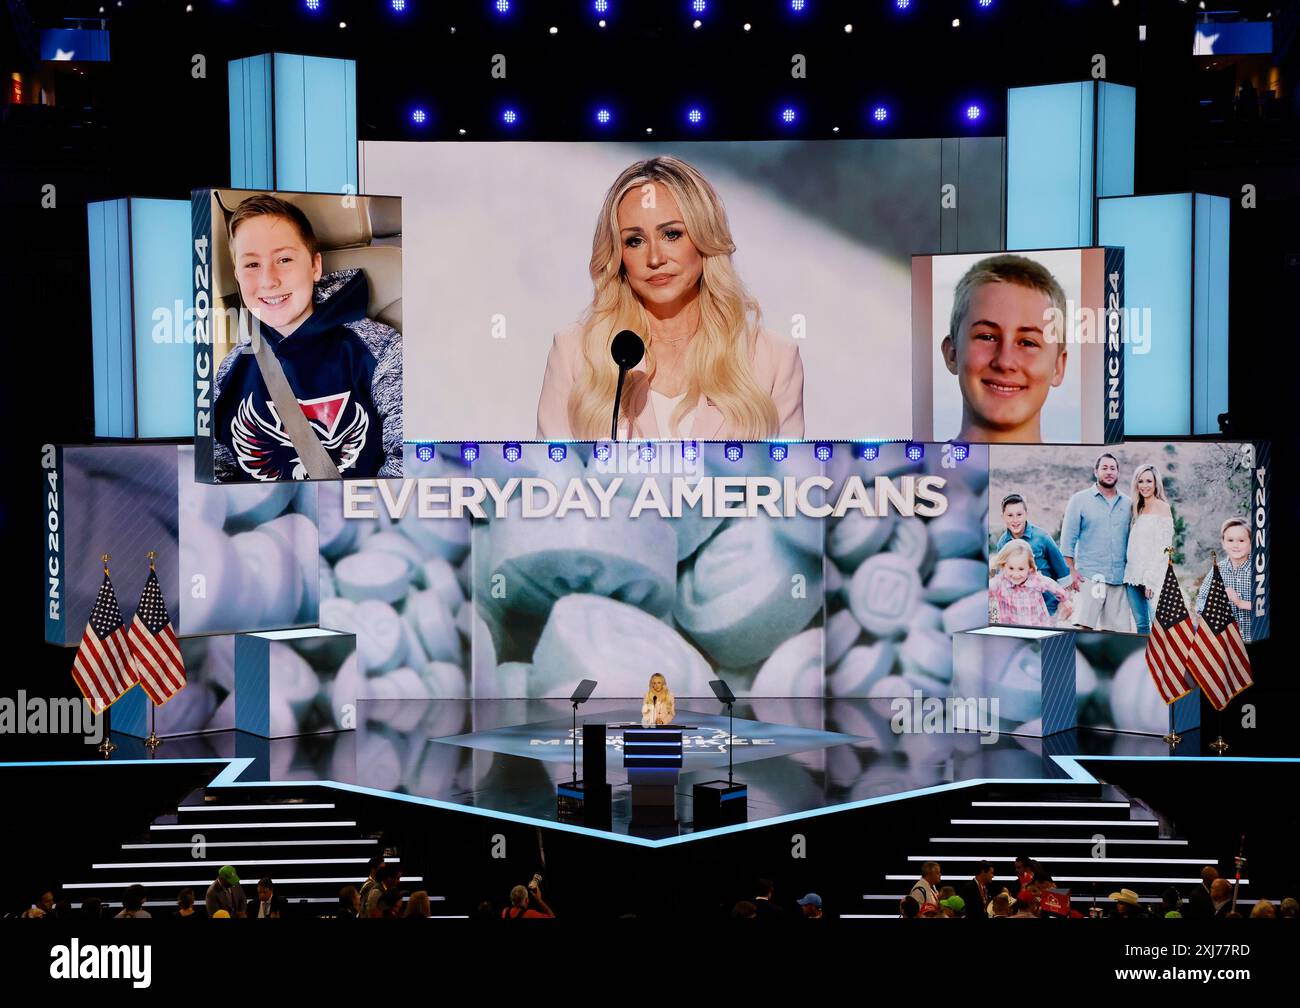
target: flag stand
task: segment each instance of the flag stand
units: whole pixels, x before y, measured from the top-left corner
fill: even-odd
[[[1168,717],[1168,733],[1164,736],[1162,740],[1169,748],[1172,755],[1177,746],[1181,743],[1182,739],[1176,732],[1174,722],[1174,708],[1172,704],[1167,705]]]
[[[1221,756],[1228,750],[1229,746],[1222,736],[1222,711],[1218,711],[1218,718],[1219,727],[1218,736],[1215,741],[1210,744],[1210,748],[1214,751],[1216,755]]]
[[[152,758],[158,748],[162,743],[162,739],[156,734],[156,707],[151,702],[150,707],[150,735],[144,740],[144,745],[147,750]]]

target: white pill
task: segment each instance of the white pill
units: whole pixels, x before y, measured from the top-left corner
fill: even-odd
[[[904,678],[900,675],[891,675],[882,679],[869,689],[868,696],[872,698],[912,697],[914,687]]]
[[[860,637],[863,630],[849,610],[841,610],[831,615],[827,621],[825,638],[826,644],[825,662],[828,667],[834,666]]]
[[[434,591],[442,598],[449,608],[455,611],[466,597],[457,578],[456,570],[448,561],[441,557],[431,557],[421,564],[421,583],[424,588]]]
[[[291,704],[296,717],[300,717],[322,689],[318,675],[308,662],[284,641],[270,641],[267,653],[270,689],[273,696],[281,696]]]
[[[881,553],[870,557],[857,569],[850,580],[847,592],[850,610],[864,629],[878,637],[896,637],[904,634],[914,611],[922,602],[922,585],[915,566],[905,558],[893,553]]]
[[[713,677],[707,661],[675,632],[637,607],[600,596],[590,595],[568,595],[555,603],[536,647],[530,696],[567,696],[580,679],[589,678],[600,682],[599,696],[641,697],[651,674],[658,672],[667,678],[670,690],[682,697],[711,695],[706,683]]]
[[[714,536],[698,553],[679,578],[674,617],[678,625],[720,665],[741,666],[765,660],[782,643],[806,627],[823,604],[821,559],[790,547],[773,529],[773,522],[738,521]]]
[[[296,490],[295,483],[260,483],[222,486],[222,490],[226,495],[227,525],[233,527],[252,528],[267,522],[284,512],[292,503]]]
[[[386,603],[375,600],[367,600],[356,604],[356,631],[357,647],[362,667],[369,675],[382,674],[399,667],[406,653],[406,643],[402,633],[402,620],[393,608]]]
[[[726,519],[718,517],[704,517],[697,508],[683,509],[682,516],[671,519],[670,523],[677,540],[677,561],[682,562],[695,553],[699,547],[724,526]]]
[[[235,729],[235,698],[233,691],[224,698],[209,719],[207,726],[208,731],[227,731]]]
[[[302,481],[296,485],[294,497],[291,506],[294,511],[307,517],[315,524],[317,520],[319,497],[319,487],[324,484],[313,481]]]
[[[292,622],[303,623],[316,623],[318,618],[320,591],[318,533],[310,518],[300,513],[293,512],[282,515],[259,527],[257,531],[276,536],[298,564],[304,587],[301,605],[298,615]]]
[[[257,586],[256,590],[250,590],[243,600],[243,626],[250,628],[278,628],[292,625],[301,609],[304,590],[304,577],[297,559],[282,543],[278,537],[259,531],[249,531],[232,536],[232,543],[239,554],[246,571],[246,584]]]
[[[342,662],[335,675],[330,688],[333,715],[336,725],[341,728],[356,728],[359,717],[357,707],[358,694],[363,687],[363,679],[356,654],[352,653]]]
[[[220,688],[223,694],[233,693],[235,687],[234,672],[234,635],[221,635],[207,638],[207,648],[201,671],[204,680]]]
[[[338,597],[338,591],[335,582],[332,568],[329,563],[324,557],[319,557],[319,588],[318,605],[320,600]]]
[[[833,563],[824,563],[823,567],[824,577],[824,592],[828,600],[841,592],[845,584],[844,577],[837,566]]]
[[[399,601],[406,595],[408,583],[408,564],[395,554],[380,552],[364,552],[342,557],[335,566],[334,571],[340,594],[344,598],[359,602],[371,599],[392,603]]]
[[[810,628],[781,643],[763,664],[754,680],[751,694],[758,697],[822,697],[825,690],[823,657],[824,641],[822,628]]]
[[[497,691],[497,664],[495,646],[490,632],[482,619],[475,616],[473,602],[465,602],[460,612],[468,614],[471,623],[470,634],[472,680],[474,698],[493,699],[500,695]]]
[[[1078,703],[1083,704],[1098,689],[1099,681],[1098,674],[1082,651],[1075,649],[1076,692]]]
[[[470,535],[470,521],[466,519],[442,518],[420,518],[413,507],[407,514],[395,523],[395,528],[417,545],[422,551],[423,557],[440,556],[453,563],[459,562],[469,551]]]
[[[949,509],[928,523],[928,533],[939,559],[974,556],[980,556],[986,541],[986,533],[982,524],[973,520],[966,509],[954,507],[951,501]]]
[[[429,696],[434,699],[467,699],[468,692],[465,672],[460,665],[447,662],[434,661],[427,663],[420,672]]]
[[[821,562],[825,550],[824,521],[803,515],[784,518],[773,518],[765,514],[754,520],[764,521],[772,523],[777,535],[795,548],[814,556]]]
[[[889,553],[906,559],[924,580],[929,577],[934,567],[935,557],[934,545],[930,542],[926,521],[916,517],[905,517],[896,521],[886,548]]]
[[[904,676],[915,683],[924,684],[936,683],[945,689],[952,679],[952,650],[951,637],[943,633],[927,630],[916,630],[909,634],[900,647],[899,660]]]
[[[202,525],[189,528],[180,541],[178,567],[179,583],[187,588],[180,593],[179,633],[184,635],[225,632],[248,628],[249,624],[241,618],[244,613],[247,593],[258,590],[256,586],[248,583],[245,567],[232,540],[218,528]]]
[[[978,628],[988,624],[989,596],[985,587],[951,603],[942,612],[942,629],[949,634]]]
[[[401,618],[400,623],[402,638],[402,655],[401,664],[414,668],[421,668],[427,661],[423,646],[415,629],[407,620]]]
[[[503,698],[520,698],[529,696],[528,685],[532,677],[532,666],[526,663],[512,662],[506,662],[499,665],[496,670],[496,681],[495,686],[496,696]]]
[[[186,734],[200,732],[207,729],[209,720],[217,708],[218,699],[212,688],[203,682],[191,677],[185,686],[170,698],[165,705],[157,709],[156,728],[163,735]]]
[[[953,558],[937,561],[932,575],[926,583],[925,600],[941,605],[945,605],[983,590],[987,592],[989,568],[984,560]]]
[[[325,482],[318,484],[318,510],[317,514],[320,549],[321,554],[331,561],[336,561],[354,549],[359,527],[370,522],[356,519],[344,519],[343,512],[342,483]]]
[[[923,603],[914,610],[908,625],[908,631],[921,629],[936,630],[944,629],[944,611],[938,607],[928,603]]]
[[[407,537],[397,532],[389,530],[377,532],[367,537],[360,545],[360,552],[385,552],[402,558],[407,564],[410,579],[414,580],[422,574],[422,566],[426,558],[420,548]]]
[[[269,705],[269,738],[283,738],[298,735],[302,729],[301,725],[295,712],[287,699],[272,692]]]
[[[1123,661],[1116,673],[1111,688],[1111,706],[1118,731],[1162,735],[1168,731],[1169,719],[1169,708],[1162,700],[1153,682],[1145,661],[1145,650],[1141,647]]]
[[[872,688],[889,675],[895,666],[896,648],[891,642],[882,641],[871,645],[861,645],[851,648],[843,657],[828,678],[829,692],[833,697],[859,697],[870,696]]]
[[[891,512],[879,517],[869,517],[857,511],[850,511],[835,523],[828,534],[826,546],[830,558],[841,568],[847,570],[855,569],[868,557],[882,550],[890,540],[897,517]]]
[[[461,658],[461,644],[455,620],[443,599],[435,591],[416,591],[408,597],[405,605],[403,617],[416,631],[428,660],[459,662]]]
[[[181,521],[187,525],[192,520],[216,529],[224,528],[227,515],[227,495],[224,487],[198,483],[193,481],[190,468],[191,480],[181,479],[178,497],[178,506]],[[190,454],[192,459],[192,448]]]
[[[396,792],[401,788],[403,766],[396,744],[392,739],[372,728],[358,734],[356,749],[356,782],[365,787],[383,791]]]

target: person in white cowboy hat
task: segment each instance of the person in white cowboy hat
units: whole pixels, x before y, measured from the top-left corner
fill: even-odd
[[[1146,916],[1141,905],[1139,895],[1132,890],[1125,888],[1110,894],[1110,899],[1115,901],[1115,910],[1111,916],[1115,918],[1138,918]]]

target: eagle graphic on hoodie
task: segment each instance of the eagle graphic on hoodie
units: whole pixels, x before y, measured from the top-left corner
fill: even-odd
[[[365,316],[370,290],[360,269],[348,269],[324,275],[314,286],[312,314],[287,338],[257,320],[251,319],[276,356],[307,421],[344,478],[402,477],[402,335],[390,326]],[[217,372],[214,412],[214,472],[219,482],[300,480],[308,477],[265,385],[250,342],[244,342],[224,358]]]

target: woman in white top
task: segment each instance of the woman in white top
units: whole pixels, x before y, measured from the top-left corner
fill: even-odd
[[[671,724],[675,715],[675,701],[673,695],[667,686],[666,679],[662,674],[655,674],[650,678],[642,709],[643,724],[648,727]]]
[[[1146,464],[1137,468],[1132,481],[1132,517],[1127,549],[1127,560],[1124,577],[1129,601],[1138,634],[1149,633],[1152,602],[1163,583],[1168,557],[1165,550],[1172,545],[1174,530],[1171,508],[1165,495],[1160,475],[1154,465]]]

